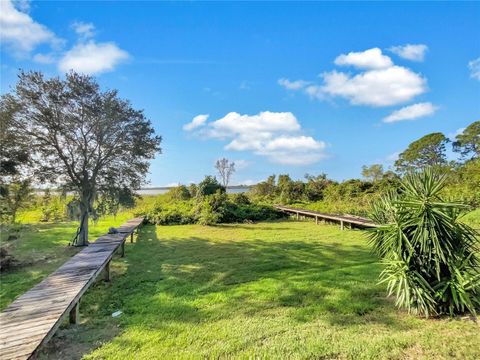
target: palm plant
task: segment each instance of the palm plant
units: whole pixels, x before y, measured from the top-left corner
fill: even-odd
[[[467,209],[464,204],[442,201],[441,192],[445,185],[445,177],[432,169],[427,169],[420,172],[407,175],[403,178],[399,192],[390,192],[374,204],[371,217],[380,226],[370,232],[370,241],[374,250],[384,261],[385,267],[381,274],[381,281],[386,282],[389,295],[395,294],[397,306],[427,317],[447,313],[451,315],[468,311],[474,314],[480,306],[480,265],[478,240],[473,229],[459,221],[459,215]]]

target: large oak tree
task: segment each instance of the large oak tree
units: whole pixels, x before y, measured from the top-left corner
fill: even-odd
[[[150,160],[160,151],[161,137],[156,135],[151,123],[146,117],[143,111],[134,109],[129,101],[120,98],[116,90],[102,90],[93,77],[72,72],[66,75],[64,79],[56,77],[47,79],[39,72],[21,72],[16,86],[11,94],[1,101],[11,102],[8,108],[16,110],[12,114],[12,122],[17,132],[28,139],[36,182],[57,184],[67,191],[73,191],[78,195],[81,213],[80,225],[75,241],[75,245],[88,245],[88,221],[95,198],[102,194],[108,194],[124,189],[132,190],[137,189],[144,183]]]

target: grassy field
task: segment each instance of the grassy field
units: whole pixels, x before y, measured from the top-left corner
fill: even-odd
[[[39,358],[139,359],[190,358],[296,358],[383,359],[387,358],[470,359],[480,358],[480,327],[473,322],[460,319],[421,319],[395,309],[391,300],[386,298],[384,286],[376,283],[381,266],[371,254],[362,231],[339,231],[338,227],[304,222],[285,221],[247,225],[196,226],[143,227],[136,244],[127,243],[126,258],[116,258],[112,267],[113,277],[111,283],[97,282],[81,301],[81,321],[79,325],[61,327]],[[39,278],[59,265],[70,253],[62,245],[70,238],[62,234],[72,230],[72,224],[60,225],[46,225],[42,231],[28,235],[31,249],[42,245],[42,251],[58,258],[41,265],[35,264],[26,269],[2,277],[2,306],[36,282]],[[101,233],[108,226],[106,219],[93,230]],[[119,309],[124,313],[120,317],[112,318],[111,314]]]
[[[11,271],[1,274],[0,283],[0,310],[4,309],[14,298],[26,291],[56,269],[80,249],[66,246],[75,234],[79,222],[45,223],[38,223],[39,215],[33,210],[22,214],[19,218],[23,225],[18,233],[12,233],[18,238],[14,240],[7,240],[10,233],[5,228],[0,231],[0,244],[7,249],[8,253],[13,255],[17,261],[16,267]],[[90,225],[90,241],[94,240],[101,235],[105,234],[110,226],[119,225],[132,216],[129,212],[124,212],[115,217],[110,216],[103,218],[96,223]]]

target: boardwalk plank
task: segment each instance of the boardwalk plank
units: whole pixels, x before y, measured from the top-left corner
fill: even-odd
[[[298,214],[304,216],[310,216],[316,218],[321,218],[326,220],[330,220],[340,222],[345,222],[350,224],[354,224],[361,227],[370,228],[377,227],[377,224],[373,223],[370,219],[359,217],[340,215],[327,214],[303,209],[292,208],[284,206],[275,205],[274,207],[279,210],[292,214]]]
[[[0,314],[0,359],[10,360],[15,359],[28,359],[33,356],[41,345],[48,341],[83,294],[91,285],[111,260],[115,252],[120,249],[126,240],[143,222],[143,218],[134,218],[120,226],[117,234],[108,234],[101,237],[95,242],[75,255],[53,273],[26,293],[20,296]]]

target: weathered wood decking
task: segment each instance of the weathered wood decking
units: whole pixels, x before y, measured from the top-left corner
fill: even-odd
[[[348,224],[351,226],[356,226],[362,228],[373,228],[378,226],[369,219],[360,217],[352,216],[337,215],[327,214],[309,210],[286,207],[286,206],[275,205],[274,207],[284,212],[292,214],[296,214],[297,218],[301,215],[315,218],[317,225],[319,219],[330,221],[338,222],[342,230],[344,229],[344,224]]]
[[[18,298],[0,314],[0,359],[30,359],[42,345],[47,342],[53,335],[68,314],[71,323],[77,323],[79,319],[79,302],[81,297],[100,274],[104,270],[104,279],[108,281],[110,276],[109,265],[114,254],[119,248],[123,257],[124,253],[124,244],[129,235],[133,242],[133,233],[143,221],[143,218],[136,218],[128,221],[118,228],[118,233],[102,236],[74,256],[58,269],[33,288]]]

